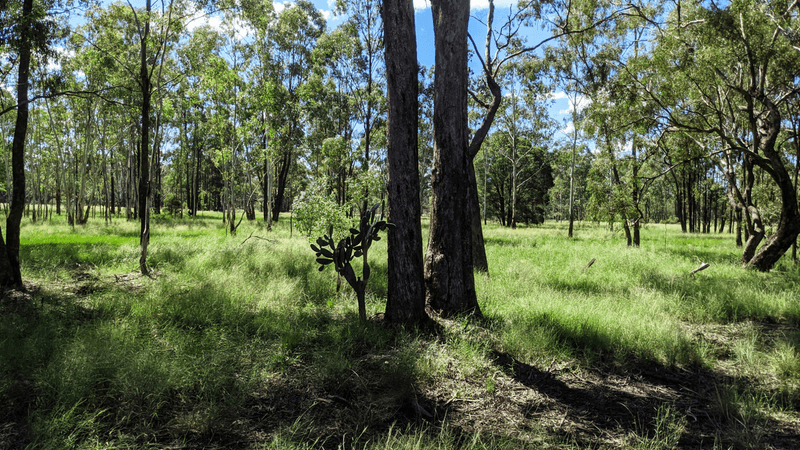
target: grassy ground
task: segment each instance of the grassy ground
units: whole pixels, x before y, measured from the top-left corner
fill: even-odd
[[[154,220],[149,260],[155,277],[138,276],[137,225],[116,219],[109,226],[98,222],[74,229],[55,221],[24,224],[21,257],[29,292],[5,296],[0,312],[0,448],[53,448],[453,449],[490,448],[800,448],[800,329],[799,270],[787,261],[768,274],[746,271],[737,265],[739,254],[730,235],[688,235],[671,226],[653,225],[643,231],[643,248],[625,249],[623,235],[592,224],[578,225],[575,239],[566,240],[565,226],[554,223],[511,231],[490,223],[485,229],[491,276],[475,275],[484,320],[441,320],[435,333],[388,329],[380,322],[386,293],[385,239],[375,244],[367,300],[369,323],[358,323],[355,297],[345,285],[338,294],[332,270],[319,272],[306,237],[290,234],[286,219],[271,233],[260,223],[243,223],[237,236],[226,235],[220,216],[209,213],[198,219]],[[688,273],[704,261],[712,266],[692,277]]]

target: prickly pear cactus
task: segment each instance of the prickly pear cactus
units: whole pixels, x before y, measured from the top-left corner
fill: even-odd
[[[340,240],[338,244],[334,243],[332,226],[327,234],[316,240],[316,245],[312,244],[311,249],[315,252],[321,271],[327,266],[333,264],[334,270],[346,279],[357,295],[359,306],[359,314],[362,321],[366,321],[365,300],[365,288],[370,275],[370,270],[367,259],[368,251],[372,243],[381,239],[378,233],[394,226],[384,220],[382,212],[379,219],[375,220],[376,213],[380,204],[375,204],[361,216],[359,228],[350,228],[350,236]],[[353,258],[363,257],[362,277],[357,277],[350,263]]]

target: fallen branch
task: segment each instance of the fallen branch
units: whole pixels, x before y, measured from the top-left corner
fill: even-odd
[[[250,238],[254,238],[263,240],[273,244],[277,242],[277,241],[262,237],[258,236],[254,236],[252,232],[251,235],[246,238],[240,245],[241,246],[245,244]]]
[[[693,275],[707,268],[711,266],[710,265],[709,263],[702,263],[701,266],[694,270],[690,272],[690,275],[695,276]]]
[[[585,272],[595,263],[596,259],[597,258],[592,258],[588,264],[582,269],[582,272]]]

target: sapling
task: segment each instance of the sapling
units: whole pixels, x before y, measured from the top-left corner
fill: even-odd
[[[329,233],[316,240],[317,245],[312,244],[311,248],[315,251],[317,257],[316,261],[321,265],[319,269],[321,272],[328,265],[332,263],[334,268],[339,275],[343,276],[357,294],[360,321],[366,321],[365,290],[370,274],[370,270],[368,262],[368,251],[373,241],[380,240],[379,232],[385,230],[393,225],[383,220],[382,211],[379,220],[374,220],[379,204],[376,204],[363,213],[360,220],[359,228],[350,228],[350,236],[340,240],[335,246],[333,236],[333,227],[329,227]],[[363,257],[362,276],[357,278],[350,261],[359,257]]]

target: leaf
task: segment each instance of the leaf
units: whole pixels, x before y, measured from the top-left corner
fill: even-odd
[[[350,228],[350,233],[354,235],[357,235],[359,232],[360,231],[354,228]]]
[[[318,247],[313,244],[311,244],[311,249],[318,254],[320,253],[320,249]]]
[[[320,254],[325,257],[328,258],[333,258],[333,253],[330,251],[324,248],[323,248],[321,249],[320,250]]]
[[[319,246],[320,247],[324,247],[326,244],[327,243],[325,239],[324,241],[323,238],[318,238],[316,241]],[[312,247],[313,249],[313,246]]]
[[[321,265],[323,266],[320,266],[318,270],[320,271],[320,272],[324,270],[326,266],[325,265]]]
[[[318,258],[316,259],[317,263],[324,265],[327,265],[333,262],[333,260],[332,259],[322,258]]]

